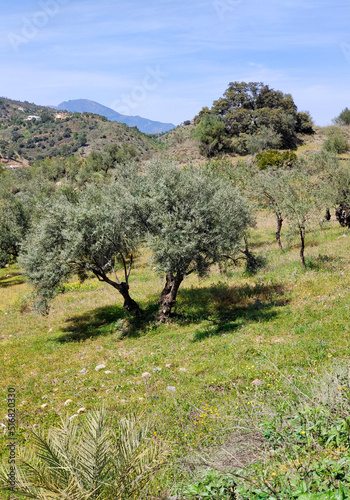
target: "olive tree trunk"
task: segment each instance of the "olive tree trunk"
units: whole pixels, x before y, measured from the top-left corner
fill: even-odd
[[[142,315],[142,311],[138,304],[131,297],[129,293],[129,286],[127,283],[123,282],[119,284],[117,284],[117,289],[120,293],[123,296],[124,300],[123,308],[131,314],[131,315],[136,316],[140,316]]]
[[[299,229],[301,242],[300,255],[301,263],[304,269],[305,267],[306,269],[305,257],[304,259],[305,241],[305,227],[301,226]]]
[[[170,318],[172,308],[175,306],[178,290],[183,280],[183,275],[178,273],[174,275],[170,273],[166,275],[166,282],[161,294],[159,301],[159,310],[157,318],[159,323],[164,323]]]
[[[281,241],[281,233],[283,221],[283,219],[280,213],[276,213],[277,221],[277,229],[275,235],[276,233],[276,239],[280,249],[282,250],[283,249]]]

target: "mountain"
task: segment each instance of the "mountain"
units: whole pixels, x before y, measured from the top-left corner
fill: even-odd
[[[54,108],[58,110],[65,110],[71,112],[76,112],[81,113],[88,112],[104,116],[110,120],[126,124],[131,127],[137,127],[142,133],[162,133],[175,128],[175,125],[170,123],[165,123],[154,121],[138,116],[131,116],[123,115],[112,109],[93,101],[86,99],[78,99],[76,100],[64,101]]]
[[[95,113],[59,113],[51,107],[39,106],[32,103],[17,101],[0,97],[0,163],[9,166],[18,166],[31,164],[36,161],[51,157],[87,156],[94,151],[104,153],[112,144],[121,147],[125,144],[132,147],[138,158],[146,160],[156,151],[163,147],[157,139],[123,123],[109,121],[106,117]]]

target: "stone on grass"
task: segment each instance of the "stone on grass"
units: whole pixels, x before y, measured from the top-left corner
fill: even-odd
[[[47,408],[48,407],[48,403],[44,403],[46,404],[42,404],[41,407],[43,409]]]
[[[176,388],[173,386],[167,386],[167,390],[168,392],[172,392],[172,393],[176,392]]]
[[[264,383],[263,381],[259,379],[256,379],[252,381],[251,384],[252,385],[257,386],[255,387],[263,385]]]
[[[142,378],[147,379],[151,377],[151,374],[149,372],[145,372],[142,374]]]
[[[159,367],[155,367],[153,370],[153,372],[157,372],[161,371],[161,368]]]
[[[73,400],[69,399],[67,399],[64,403],[65,406],[67,406],[73,402]]]
[[[96,371],[99,371],[107,367],[106,366],[106,365],[102,363],[102,364],[97,365],[95,368]]]
[[[166,366],[165,364],[166,368],[170,368],[173,366],[170,364],[166,364]]]
[[[80,407],[82,408],[79,408],[77,412],[78,414],[85,413],[86,412],[86,408],[84,407]]]
[[[106,375],[112,374],[113,372],[108,370],[104,372]]]

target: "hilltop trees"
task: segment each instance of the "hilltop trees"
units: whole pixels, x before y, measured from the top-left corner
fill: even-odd
[[[196,118],[198,136],[203,120],[208,127],[208,114],[223,121],[225,130],[229,137],[233,139],[232,146],[238,154],[254,153],[259,150],[279,147],[285,149],[295,148],[297,144],[297,133],[313,133],[312,121],[308,113],[299,113],[291,95],[272,89],[262,83],[231,82],[223,96],[214,102],[211,109],[204,108]]]
[[[340,125],[350,125],[350,112],[349,108],[346,107],[333,121],[335,124]]]

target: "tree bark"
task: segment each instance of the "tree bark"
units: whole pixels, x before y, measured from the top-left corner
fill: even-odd
[[[300,233],[301,243],[300,253],[300,257],[303,268],[306,268],[305,257],[304,259],[305,241],[305,227],[300,227],[299,229]]]
[[[283,249],[281,241],[281,232],[283,221],[281,214],[276,214],[277,218],[277,229],[275,235],[276,233],[276,239],[281,250]]]
[[[177,273],[175,276],[171,273],[166,275],[166,282],[161,294],[159,301],[159,310],[157,319],[159,323],[164,323],[170,318],[172,308],[175,306],[176,302],[177,293],[183,279],[183,275]]]
[[[129,293],[129,286],[127,283],[123,282],[122,283],[116,285],[117,290],[120,292],[124,299],[124,303],[123,308],[127,311],[134,316],[138,317],[142,315],[142,311],[138,304],[132,299]]]
[[[98,279],[107,283],[117,290],[122,296],[124,300],[123,308],[127,311],[132,315],[138,317],[142,315],[143,313],[142,309],[139,306],[131,297],[129,293],[129,286],[127,282],[118,282],[111,280],[101,268],[99,269],[93,268],[92,270]]]

